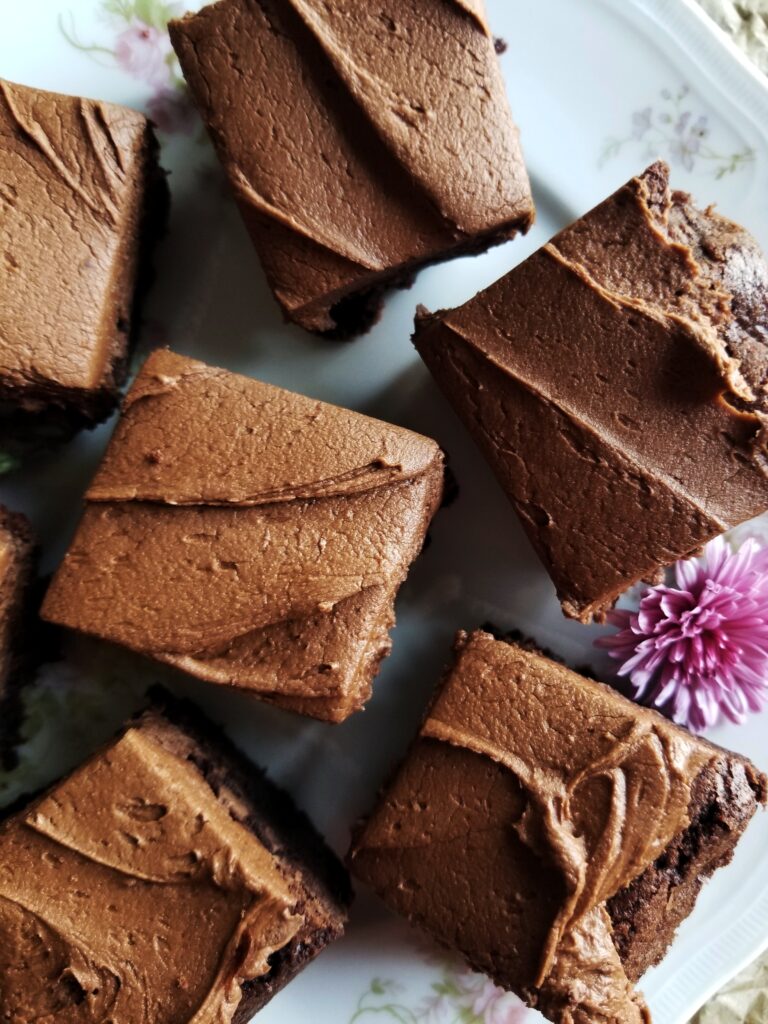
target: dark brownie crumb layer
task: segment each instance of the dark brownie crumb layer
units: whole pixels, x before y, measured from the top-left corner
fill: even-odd
[[[747,762],[724,756],[701,772],[694,785],[689,809],[690,825],[674,837],[660,857],[629,885],[616,894],[607,904],[613,927],[613,939],[628,976],[635,982],[651,967],[660,962],[674,938],[678,927],[691,913],[703,884],[716,870],[729,864],[743,832],[754,814],[756,803],[765,804],[768,797],[765,779]]]
[[[16,762],[15,747],[18,738],[22,712],[22,691],[32,672],[35,643],[33,639],[35,616],[39,595],[35,589],[36,555],[35,543],[29,523],[25,518],[0,506],[0,645],[0,766],[12,768]]]

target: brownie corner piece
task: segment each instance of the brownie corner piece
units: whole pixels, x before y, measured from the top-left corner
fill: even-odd
[[[24,516],[0,506],[0,766],[11,767],[15,760],[14,748],[17,741],[21,717],[22,692],[31,672],[34,592],[37,557],[36,545],[30,525]]]
[[[243,1024],[330,942],[343,932],[351,894],[344,870],[291,800],[241,754],[196,710],[165,695],[76,771],[0,823],[0,965],[5,983],[0,988],[0,1015],[14,1020],[33,1010],[36,1018],[64,1014],[87,1000],[93,1019],[148,1020],[185,1024],[203,1005],[214,1015]]]
[[[459,635],[454,661],[405,760],[371,814],[355,834],[348,862],[355,877],[371,886],[395,910],[465,957],[471,967],[490,975],[497,984],[516,993],[556,1024],[575,1021],[644,1022],[649,1017],[634,982],[664,955],[680,923],[690,914],[705,878],[727,862],[756,809],[766,802],[768,780],[746,759],[713,746],[611,690],[528,648],[478,632]]]
[[[629,586],[698,551],[709,539],[768,509],[768,391],[768,264],[749,232],[710,209],[700,210],[688,194],[670,189],[668,167],[657,162],[459,309],[417,315],[414,345],[484,453],[554,582],[565,614],[586,622],[602,615]]]
[[[341,722],[367,702],[380,662],[389,652],[395,597],[419,551],[443,496],[444,462],[440,447],[428,437],[162,350],[150,356],[127,395],[123,416],[87,496],[85,511],[75,538],[46,595],[42,616],[49,621],[120,644],[209,682],[233,687],[290,710],[332,722]]]
[[[0,208],[3,213],[0,231],[6,261],[0,283],[0,451],[16,458],[70,438],[78,430],[96,425],[114,411],[126,374],[136,304],[149,281],[149,252],[165,225],[168,189],[158,162],[158,145],[150,122],[140,113],[117,105],[49,92],[0,80]]]
[[[347,0],[331,5],[312,0],[222,0],[170,24],[171,38],[193,97],[208,128],[273,292],[286,318],[315,333],[336,337],[360,334],[376,321],[386,289],[408,284],[421,266],[480,251],[528,230],[535,214],[530,186],[482,0],[384,0]]]

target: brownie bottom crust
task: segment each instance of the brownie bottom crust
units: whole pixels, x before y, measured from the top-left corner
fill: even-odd
[[[408,263],[377,275],[339,297],[335,297],[325,307],[320,302],[287,316],[309,331],[330,340],[349,340],[368,333],[381,318],[387,295],[394,290],[411,288],[420,272],[428,268],[463,257],[480,255],[495,247],[512,240],[520,233],[526,234],[532,224],[532,218],[516,220],[464,241],[446,251],[427,259]],[[318,317],[326,323],[330,322],[332,326],[317,326]]]
[[[0,652],[0,767],[10,771],[17,763],[16,751],[22,720],[22,699],[24,687],[32,675],[36,642],[35,614],[42,596],[35,584],[37,552],[30,525],[24,516],[14,513],[0,506],[0,540],[7,549],[8,565],[0,582],[0,632],[2,636],[2,648]]]
[[[765,803],[767,796],[763,782],[749,765],[739,760],[723,758],[700,773],[694,785],[689,813],[690,825],[676,836],[657,860],[636,879],[607,902],[607,908],[613,927],[613,939],[628,977],[636,983],[648,969],[660,962],[674,939],[678,927],[692,912],[703,884],[719,868],[728,864],[743,833],[759,804]]]

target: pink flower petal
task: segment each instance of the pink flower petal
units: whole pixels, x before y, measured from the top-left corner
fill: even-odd
[[[749,712],[760,711],[768,701],[768,550],[751,537],[735,552],[722,536],[708,543],[702,558],[677,562],[674,574],[677,588],[662,584],[648,588],[642,593],[636,614],[623,609],[610,614],[607,621],[621,629],[614,635],[600,638],[595,643],[621,662],[616,675],[629,678],[638,699],[657,707],[678,722],[698,732],[715,724],[721,715],[741,723]]]

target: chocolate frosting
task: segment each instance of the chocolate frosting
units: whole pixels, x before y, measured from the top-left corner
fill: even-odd
[[[428,261],[489,235],[528,229],[534,213],[529,184],[481,0],[386,0],[346,0],[330,5],[317,0],[223,0],[170,25],[171,36],[191,90],[207,124],[276,295],[288,316],[314,331],[334,328],[332,306],[347,293],[371,287],[394,270]]]
[[[460,309],[417,319],[416,347],[484,450],[555,583],[566,614],[588,622],[632,583],[701,547],[708,539],[768,508],[765,395],[768,354],[765,323],[768,270],[753,241],[735,225],[728,226],[730,242],[723,241],[725,220],[696,210],[686,195],[669,193],[666,166],[657,163],[502,279]]]
[[[108,1019],[116,1024],[229,1024],[241,1000],[241,984],[269,972],[268,958],[292,939],[304,921],[276,860],[256,838],[234,819],[190,763],[174,755],[162,730],[148,725],[133,728],[23,813],[0,827],[0,1016],[11,1021],[54,1020],[63,1024],[97,1024]]]
[[[119,361],[124,354],[136,273],[137,239],[143,207],[145,179],[152,146],[150,125],[144,116],[125,107],[30,89],[0,80],[0,248],[5,260],[0,281],[0,397],[12,397],[15,403],[31,410],[62,397],[98,389],[113,389]]]
[[[127,398],[124,415],[88,493],[87,512],[47,596],[42,614],[51,620],[126,645],[209,680],[245,688],[322,717],[343,718],[362,703],[369,691],[372,671],[388,648],[394,594],[419,550],[442,493],[443,458],[435,443],[419,435],[161,350],[149,358]]]
[[[456,663],[428,714],[409,756],[353,846],[350,862],[357,876],[371,884],[392,906],[465,955],[472,965],[520,994],[554,1021],[582,1024],[649,1021],[647,1011],[628,980],[612,938],[605,903],[658,859],[675,836],[688,825],[692,789],[701,772],[722,759],[724,753],[613,691],[541,656],[481,632],[458,637]]]

